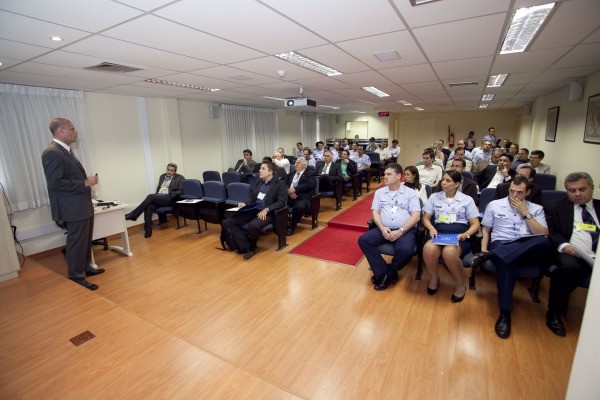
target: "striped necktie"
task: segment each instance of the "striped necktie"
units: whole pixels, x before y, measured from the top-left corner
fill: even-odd
[[[595,226],[595,222],[592,216],[588,211],[585,204],[579,206],[582,208],[582,219],[583,223]],[[595,229],[597,230],[593,232],[589,232],[591,236],[592,240],[592,249],[595,253],[596,252],[598,243],[599,236],[598,232],[598,228]]]

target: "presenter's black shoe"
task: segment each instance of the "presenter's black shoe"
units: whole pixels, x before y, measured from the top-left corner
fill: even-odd
[[[547,311],[546,318],[546,324],[549,329],[555,334],[562,337],[566,336],[566,330],[561,319],[559,314],[551,311]]]
[[[72,279],[73,281],[90,290],[93,291],[99,288],[99,286],[95,284],[89,282],[83,279],[82,280],[78,280]]]
[[[511,318],[510,313],[505,312],[501,312],[500,316],[498,318],[495,325],[495,332],[499,338],[505,339],[510,336],[511,326]]]
[[[101,268],[96,268],[98,269],[92,269],[86,270],[86,276],[92,276],[101,274],[105,272],[105,269]]]
[[[145,230],[145,232],[144,237],[146,238],[150,238],[152,235],[152,230]]]
[[[484,262],[488,260],[492,257],[492,253],[490,252],[482,252],[474,254],[469,262],[471,268],[477,268],[481,266]]]
[[[137,216],[136,216],[131,213],[127,213],[125,216],[125,218],[126,220],[135,221],[137,220]]]
[[[391,274],[384,274],[379,283],[378,283],[374,285],[374,289],[378,291],[384,290],[389,286],[398,282],[399,278],[397,272],[395,272]]]

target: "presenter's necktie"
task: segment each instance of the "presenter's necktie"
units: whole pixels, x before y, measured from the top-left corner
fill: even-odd
[[[582,219],[583,223],[593,225],[595,225],[595,222],[592,216],[588,211],[586,207],[586,205],[579,205],[582,209]],[[596,252],[599,238],[598,228],[595,229],[597,230],[593,232],[589,232],[591,236],[592,240],[592,249],[595,253]]]

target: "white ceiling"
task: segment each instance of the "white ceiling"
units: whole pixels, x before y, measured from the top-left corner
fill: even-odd
[[[289,98],[298,96],[300,87],[304,88],[304,96],[316,100],[318,105],[336,106],[339,111],[317,106],[316,111],[326,113],[371,112],[377,111],[414,112],[414,105],[432,111],[478,110],[483,93],[496,94],[487,109],[516,108],[600,70],[600,0],[559,0],[549,19],[526,52],[506,55],[497,54],[513,10],[527,6],[545,4],[551,0],[442,0],[414,7],[406,0],[175,0],[0,0],[0,82],[138,96],[161,97],[276,108],[283,108],[283,102],[264,99],[260,96]],[[343,75],[328,77],[291,64],[273,56],[284,51],[294,51],[341,71]],[[82,69],[102,62],[109,62],[142,68],[130,73],[97,72]],[[222,89],[210,92],[145,83],[148,77]],[[485,88],[489,75],[500,73],[510,74],[501,88]],[[380,61],[373,53],[396,51],[402,58],[392,61]],[[390,97],[380,98],[361,90],[362,86],[374,86],[388,93]],[[449,82],[479,81],[476,87],[450,88]],[[398,104],[398,99],[414,103],[411,107]],[[52,42],[49,36],[61,36],[64,41]],[[279,77],[278,70],[285,70],[285,77]]]

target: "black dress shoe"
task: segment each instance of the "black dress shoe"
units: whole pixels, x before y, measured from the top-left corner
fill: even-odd
[[[379,283],[378,283],[374,285],[374,289],[380,291],[380,290],[384,290],[389,286],[397,282],[398,282],[399,278],[397,273],[392,273],[394,274],[384,274]]]
[[[457,303],[463,301],[464,298],[466,294],[467,290],[467,289],[465,286],[465,291],[461,297],[455,296],[457,295],[452,294],[451,298],[451,302],[453,303]]]
[[[105,269],[101,268],[96,268],[98,269],[92,269],[86,270],[86,276],[92,276],[101,274],[105,272]]]
[[[501,313],[496,322],[495,327],[495,332],[499,338],[505,339],[510,336],[511,326],[511,318],[510,313],[502,312]]]
[[[549,329],[555,334],[562,337],[566,336],[566,330],[561,319],[559,314],[551,311],[547,311],[546,318],[546,324]]]
[[[291,228],[287,228],[286,232],[286,236],[289,236],[293,235],[295,230],[294,229],[290,227]]]
[[[431,296],[436,294],[439,287],[439,279],[438,282],[437,287],[433,289],[428,286],[427,289],[427,294]]]
[[[254,256],[257,252],[257,250],[255,249],[253,250],[248,250],[248,251],[244,253],[243,258],[246,260],[248,260]]]
[[[99,288],[99,286],[95,284],[89,282],[85,280],[78,280],[72,279],[73,281],[86,288],[92,291],[93,291]]]
[[[145,230],[145,232],[144,237],[146,238],[150,238],[152,235],[152,230]]]
[[[371,278],[371,282],[374,284],[379,284],[381,281],[384,275],[383,274],[381,275],[373,275]]]
[[[469,262],[471,268],[477,268],[481,266],[484,262],[488,260],[492,257],[492,253],[490,252],[481,252],[473,255]]]
[[[137,216],[135,216],[131,213],[127,213],[125,216],[125,219],[128,220],[135,221],[137,220]]]

